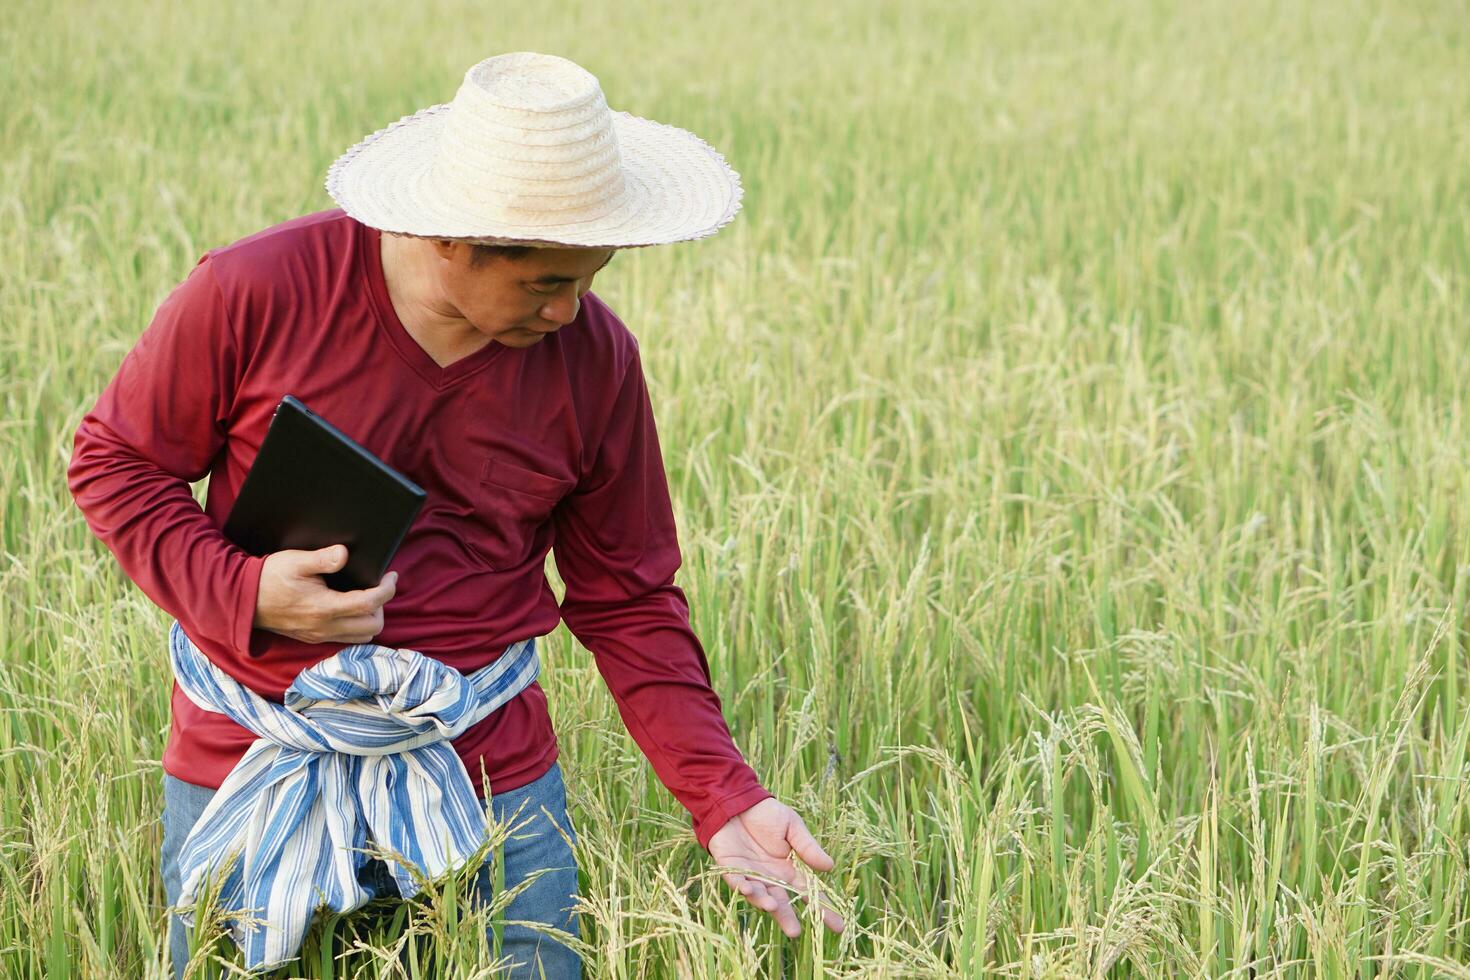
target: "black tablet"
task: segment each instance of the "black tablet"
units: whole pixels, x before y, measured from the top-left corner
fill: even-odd
[[[368,588],[378,584],[427,496],[424,490],[372,454],[288,393],[277,406],[264,440],[232,506],[222,533],[253,556],[289,549],[313,550],[344,543],[350,554],[343,569],[323,576],[327,585],[338,591]]]

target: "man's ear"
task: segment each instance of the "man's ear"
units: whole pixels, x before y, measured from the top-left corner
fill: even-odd
[[[468,247],[466,243],[448,239],[431,239],[431,243],[439,257],[452,263],[456,260],[459,251]]]

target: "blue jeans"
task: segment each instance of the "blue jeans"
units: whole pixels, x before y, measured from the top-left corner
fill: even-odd
[[[565,789],[559,764],[554,764],[546,774],[521,788],[492,793],[492,812],[498,822],[510,821],[511,832],[503,845],[504,885],[509,890],[539,869],[552,868],[514,898],[496,918],[536,921],[578,936],[578,922],[570,910],[578,890],[577,865],[571,848],[541,810],[543,805],[574,843],[577,837],[566,814]],[[182,889],[178,859],[184,840],[217,790],[185,782],[165,772],[161,865],[168,905],[175,906]],[[502,929],[501,955],[515,961],[510,977],[541,977],[544,968],[546,980],[581,980],[581,959],[574,951],[541,932],[507,922]],[[169,914],[169,948],[175,977],[181,980],[189,957],[188,928],[177,914]],[[358,880],[376,882],[377,894],[397,895],[386,863],[374,857],[360,871]],[[474,885],[473,900],[486,904],[494,893],[493,855],[480,869]],[[487,948],[493,949],[491,934],[487,933]]]

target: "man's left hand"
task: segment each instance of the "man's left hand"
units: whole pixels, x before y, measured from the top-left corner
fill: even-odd
[[[710,838],[708,851],[718,864],[748,871],[795,886],[802,894],[811,891],[811,879],[793,863],[792,854],[799,856],[805,864],[819,871],[830,871],[834,866],[833,859],[823,850],[796,812],[773,798],[766,798],[732,818]],[[758,908],[772,915],[787,937],[797,937],[801,931],[799,917],[792,907],[787,889],[770,881],[734,872],[725,872],[723,879]],[[842,932],[844,920],[823,901],[822,912],[824,926],[834,932]]]

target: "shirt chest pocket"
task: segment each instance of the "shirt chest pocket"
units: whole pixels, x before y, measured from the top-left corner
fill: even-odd
[[[481,468],[475,505],[475,533],[470,545],[493,571],[510,571],[534,558],[543,558],[551,540],[550,515],[559,500],[574,488],[575,481],[529,469],[497,456],[485,458]]]

